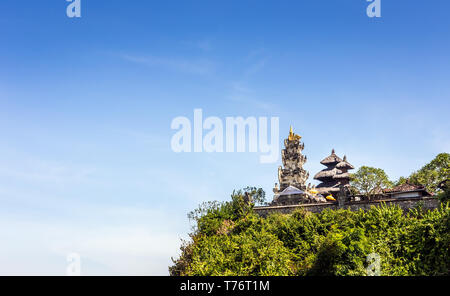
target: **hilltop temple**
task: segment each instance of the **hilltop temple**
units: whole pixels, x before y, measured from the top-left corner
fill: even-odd
[[[325,202],[328,200],[333,201],[337,200],[332,196],[336,196],[341,190],[343,186],[345,187],[349,186],[350,177],[348,171],[355,168],[351,164],[347,162],[346,156],[342,159],[338,157],[333,149],[331,155],[320,162],[327,167],[315,175],[314,179],[322,181],[317,187],[306,184],[309,174],[303,167],[306,162],[307,158],[302,152],[305,144],[301,142],[301,136],[294,133],[291,126],[288,138],[284,140],[284,144],[285,148],[281,150],[283,166],[278,166],[278,181],[272,191],[275,193],[272,204],[285,205],[303,203],[310,203]]]
[[[282,151],[282,166],[278,166],[278,180],[273,189],[274,195],[272,203],[254,208],[262,217],[273,212],[290,213],[297,209],[303,209],[312,212],[320,212],[324,209],[335,209],[344,208],[352,210],[369,209],[373,206],[379,206],[387,204],[397,205],[406,211],[417,206],[419,202],[427,209],[433,209],[439,207],[439,200],[426,191],[425,187],[407,183],[393,188],[384,189],[377,200],[371,200],[361,194],[353,194],[350,190],[350,176],[349,171],[355,168],[349,163],[345,155],[342,160],[333,149],[330,155],[323,159],[320,163],[326,167],[315,175],[314,179],[321,182],[318,186],[305,185],[310,174],[303,167],[307,159],[302,153],[305,145],[300,141],[302,137],[294,133],[291,126],[288,138],[283,141],[285,147]]]
[[[316,187],[318,192],[323,195],[336,194],[340,191],[340,186],[349,186],[350,176],[348,170],[354,169],[353,165],[347,162],[346,156],[342,159],[337,156],[334,149],[333,149],[330,155],[321,161],[320,163],[328,167],[319,172],[313,178],[322,182]]]

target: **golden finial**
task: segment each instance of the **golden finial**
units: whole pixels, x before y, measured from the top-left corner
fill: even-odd
[[[293,140],[294,136],[292,126],[290,126],[290,130],[288,140],[291,141]]]
[[[301,138],[301,136],[294,134],[292,127],[293,126],[290,126],[290,130],[288,140],[291,141],[296,140],[300,140]]]

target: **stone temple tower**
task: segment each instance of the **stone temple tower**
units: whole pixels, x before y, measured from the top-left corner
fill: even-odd
[[[321,161],[320,163],[328,167],[319,172],[313,178],[322,182],[317,186],[318,192],[324,195],[333,194],[337,194],[340,190],[341,185],[348,187],[350,180],[350,175],[347,171],[354,169],[354,166],[350,164],[347,160],[346,156],[342,159],[335,154],[335,150],[333,149],[330,155]]]
[[[292,127],[291,126],[290,131],[288,138],[284,140],[285,147],[282,151],[282,160],[283,168],[281,165],[278,169],[278,178],[280,187],[278,188],[277,183],[274,189],[274,193],[280,192],[291,186],[304,191],[307,189],[305,184],[310,174],[302,168],[307,159],[307,157],[301,153],[304,148],[304,144],[300,142],[301,136],[293,133]]]

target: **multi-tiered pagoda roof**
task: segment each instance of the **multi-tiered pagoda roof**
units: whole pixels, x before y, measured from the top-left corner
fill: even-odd
[[[333,149],[330,155],[323,159],[320,163],[328,167],[319,172],[313,178],[322,182],[316,187],[321,194],[326,195],[336,193],[340,191],[340,185],[347,186],[349,183],[350,178],[348,170],[355,168],[347,161],[346,156],[342,159],[335,154],[335,150]]]

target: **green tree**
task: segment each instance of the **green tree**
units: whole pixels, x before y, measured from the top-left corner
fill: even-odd
[[[450,180],[448,180],[446,181],[441,183],[440,186],[442,191],[438,196],[441,202],[443,203],[450,202]]]
[[[437,193],[442,192],[438,185],[447,180],[450,180],[450,153],[440,153],[429,163],[424,166],[418,171],[410,175],[409,180],[410,183],[418,185],[424,185],[428,191],[433,193]]]
[[[357,173],[351,174],[351,186],[358,192],[365,195],[370,199],[378,192],[385,188],[392,187],[392,183],[389,179],[386,173],[382,169],[365,166],[363,166],[358,169]]]
[[[393,185],[398,186],[404,184],[407,182],[408,182],[408,178],[406,178],[402,176],[395,182],[395,184]]]

